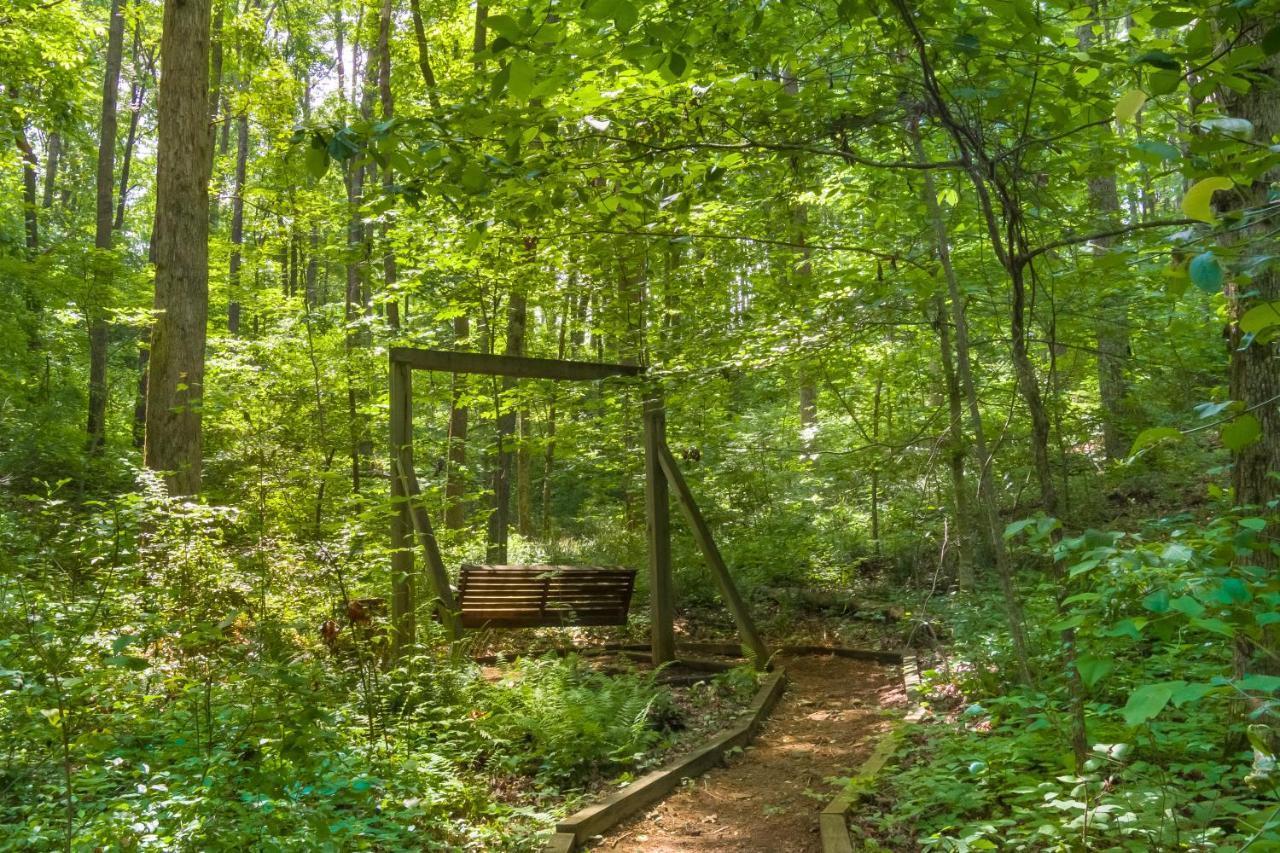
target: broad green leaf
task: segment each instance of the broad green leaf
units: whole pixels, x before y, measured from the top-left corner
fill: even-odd
[[[1169,702],[1178,683],[1155,683],[1141,686],[1131,693],[1125,706],[1122,711],[1126,724],[1132,727],[1140,725],[1157,716]]]
[[[1174,161],[1181,157],[1181,152],[1174,146],[1167,142],[1160,140],[1143,140],[1134,144],[1135,149],[1144,154],[1150,159],[1156,162]]]
[[[1202,179],[1193,185],[1187,192],[1183,199],[1181,206],[1182,211],[1187,217],[1211,224],[1215,223],[1216,219],[1211,206],[1213,194],[1218,191],[1231,189],[1234,185],[1230,178],[1215,176]]]
[[[1214,618],[1196,618],[1191,620],[1192,624],[1204,630],[1226,637],[1235,637],[1236,631],[1232,626],[1220,619]]]
[[[1274,326],[1280,326],[1280,302],[1271,301],[1258,304],[1251,308],[1242,315],[1239,321],[1239,327],[1242,332],[1256,335]]]
[[[1172,427],[1153,427],[1142,431],[1135,439],[1130,450],[1130,456],[1136,455],[1140,451],[1163,441],[1173,439],[1180,439],[1184,436],[1181,431]]]
[[[613,18],[615,26],[620,33],[626,34],[634,27],[638,20],[639,15],[635,5],[627,0],[618,0],[613,11]]]
[[[1280,676],[1261,674],[1249,674],[1234,683],[1239,689],[1244,690],[1272,693],[1280,690]]]
[[[507,90],[513,100],[519,103],[524,103],[528,101],[533,88],[535,72],[531,64],[523,58],[518,56],[512,58],[507,67],[508,71]]]
[[[1254,132],[1254,125],[1246,119],[1233,117],[1221,117],[1203,120],[1200,124],[1203,129],[1219,133],[1236,139],[1248,139],[1252,137]]]
[[[1167,589],[1162,588],[1154,591],[1146,596],[1143,600],[1143,605],[1145,609],[1155,613],[1166,613],[1170,608],[1170,595]]]
[[[1114,661],[1110,658],[1105,658],[1085,655],[1077,658],[1076,667],[1085,686],[1091,688],[1114,669]]]
[[[1264,518],[1256,517],[1247,517],[1239,520],[1238,523],[1241,527],[1257,532],[1259,532],[1266,528],[1267,522]]]
[[[1182,613],[1187,616],[1194,618],[1201,617],[1206,612],[1206,608],[1197,600],[1189,596],[1179,596],[1170,600],[1170,609]]]
[[[1171,697],[1172,704],[1176,707],[1180,707],[1189,702],[1194,702],[1198,701],[1208,694],[1220,689],[1217,685],[1204,683],[1183,683],[1174,687]]]
[[[324,176],[328,169],[330,161],[330,157],[328,151],[324,148],[318,148],[312,147],[307,149],[305,156],[305,164],[307,172],[314,178],[318,179]]]
[[[1260,421],[1252,414],[1247,412],[1240,415],[1224,426],[1221,432],[1221,439],[1225,447],[1233,451],[1239,451],[1250,445],[1259,439],[1262,433]]]
[[[1181,66],[1177,59],[1167,52],[1162,50],[1151,50],[1142,54],[1135,59],[1135,63],[1149,65],[1169,71],[1181,70]]]
[[[1140,89],[1130,89],[1120,96],[1114,107],[1114,115],[1118,122],[1123,124],[1132,123],[1147,100],[1147,94]]]
[[[1199,289],[1205,292],[1214,293],[1221,290],[1224,280],[1224,274],[1220,264],[1211,250],[1198,255],[1189,262],[1188,273],[1193,284]]]

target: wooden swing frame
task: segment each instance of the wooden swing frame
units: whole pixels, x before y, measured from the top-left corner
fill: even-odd
[[[563,381],[597,381],[613,377],[642,378],[645,369],[636,365],[561,360],[398,347],[392,347],[389,354],[391,496],[396,510],[389,525],[392,554],[392,659],[396,659],[416,641],[414,537],[425,557],[425,576],[435,608],[452,641],[460,638],[463,628],[459,610],[427,511],[423,506],[413,460],[412,379],[413,370]],[[761,670],[767,665],[769,654],[665,438],[665,408],[658,384],[646,381],[642,408],[647,542],[651,621],[651,653],[654,666],[675,660],[674,615],[674,587],[671,559],[670,494],[672,490],[724,600],[733,615],[741,641]]]

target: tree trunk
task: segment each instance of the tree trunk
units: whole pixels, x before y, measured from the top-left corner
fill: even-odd
[[[52,207],[56,186],[58,172],[60,165],[62,146],[62,137],[59,131],[51,131],[48,136],[42,205],[45,210]]]
[[[468,408],[461,400],[464,384],[462,378],[455,374],[452,379],[445,492],[445,527],[451,530],[464,529],[466,522],[466,462],[467,456]],[[469,321],[464,315],[453,319],[454,349],[464,349],[470,334]]]
[[[389,41],[392,23],[392,0],[382,0],[379,19],[378,52],[378,86],[382,120],[388,121],[394,116],[394,101],[391,86],[391,53]],[[398,331],[400,327],[399,305],[395,290],[398,274],[395,251],[389,239],[388,217],[384,216],[380,228],[381,250],[383,258],[384,294],[387,326],[393,331]],[[383,192],[389,196],[393,190],[394,174],[389,163],[381,167]]]
[[[515,380],[504,376],[497,417],[497,453],[492,477],[493,507],[488,526],[488,553],[490,562],[505,563],[507,559],[507,548],[510,507],[510,486],[513,456],[511,444],[515,429],[516,412],[509,405],[508,394],[515,386]],[[504,354],[518,356],[523,354],[527,313],[527,302],[523,293],[514,290],[509,297],[507,333]]]
[[[241,274],[244,225],[244,199],[249,141],[249,135],[247,113],[243,111],[236,118],[237,146],[233,185],[231,232],[230,236],[231,246],[228,283],[229,296],[227,320],[227,330],[232,335],[239,335],[241,308]]]
[[[209,0],[165,0],[163,21],[156,172],[155,277],[157,318],[153,328],[149,368],[144,459],[149,468],[164,472],[171,494],[194,495],[200,490],[202,441],[201,418],[208,294],[208,175],[209,163],[208,100]]]
[[[149,67],[143,70],[141,59],[141,26],[135,27],[132,53],[135,78],[131,86],[130,119],[122,156],[117,203],[114,226],[117,231],[123,228],[126,209],[132,163],[147,87],[147,75],[154,75],[154,69]]]
[[[91,454],[98,454],[104,442],[108,392],[107,376],[108,338],[107,304],[113,279],[113,261],[108,255],[112,247],[113,209],[115,178],[114,169],[118,112],[118,92],[123,49],[124,20],[121,0],[112,0],[109,13],[108,40],[101,107],[96,178],[95,256],[92,291],[87,300],[89,331],[89,368],[88,407],[86,427],[88,449]]]
[[[979,471],[977,508],[981,518],[981,529],[993,561],[1004,601],[1007,619],[1022,682],[1031,683],[1029,648],[1021,605],[1004,543],[996,496],[994,490],[992,466],[993,460],[985,435],[971,363],[966,307],[961,294],[958,280],[951,258],[948,231],[931,170],[923,169],[923,197],[934,230],[935,246],[946,283],[956,338],[957,373],[966,404],[978,459]],[[910,124],[911,139],[917,162],[927,164],[928,160],[920,135],[917,120]]]
[[[37,173],[39,161],[27,137],[25,125],[18,124],[15,134],[15,143],[20,153],[23,166],[23,208],[25,236],[25,246],[29,257],[34,257],[39,248],[38,206],[37,187]]]
[[[440,106],[437,82],[430,60],[429,46],[421,13],[419,0],[410,0],[410,9],[415,35],[418,58],[418,64],[426,90],[428,100],[433,109],[438,110]]]
[[[948,402],[948,459],[952,487],[953,521],[957,543],[957,584],[963,590],[971,590],[974,585],[974,536],[972,512],[965,468],[967,451],[963,431],[963,406],[960,384],[955,368],[950,333],[950,321],[947,315],[946,297],[940,292],[935,295],[933,305],[939,337],[940,356]]]

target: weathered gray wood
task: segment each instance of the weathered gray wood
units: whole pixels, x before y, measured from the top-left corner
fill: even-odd
[[[824,812],[819,817],[819,827],[823,853],[854,853],[850,835],[844,813],[836,814],[829,814]]]
[[[393,347],[390,352],[391,362],[402,364],[414,369],[431,370],[459,374],[497,375],[513,378],[536,378],[577,381],[597,380],[614,376],[636,376],[643,372],[643,368],[633,365],[570,361],[540,358]]]
[[[398,660],[403,652],[415,639],[413,580],[415,563],[412,547],[412,526],[404,484],[400,477],[392,477],[391,494],[396,510],[391,519],[392,577],[391,604],[392,634],[391,661]],[[392,473],[397,472],[401,455],[410,452],[412,410],[411,371],[405,366],[393,361],[390,365],[389,390],[390,422],[390,459]]]
[[[625,625],[636,574],[633,570],[543,565],[503,566],[466,564],[461,569],[458,597],[463,627],[481,627],[508,628]]]
[[[665,406],[656,389],[651,388],[643,405],[646,521],[651,622],[651,643],[652,663],[657,666],[675,659],[674,621],[675,615],[675,601],[671,554],[670,511],[668,483],[662,474],[660,455],[665,442]]]
[[[426,558],[427,578],[431,584],[436,608],[451,640],[457,640],[462,634],[462,626],[457,614],[458,609],[427,511],[421,504],[421,491],[414,471],[410,446],[405,444],[395,462],[401,489],[405,499],[403,505]]]
[[[722,732],[700,748],[642,777],[599,803],[581,810],[558,823],[551,843],[562,846],[548,846],[545,852],[572,850],[588,838],[609,829],[627,817],[667,795],[683,780],[700,774],[721,762],[728,751],[748,744],[777,702],[785,688],[785,674],[779,670],[766,677],[757,692],[748,712],[748,717]],[[564,835],[571,835],[574,843],[565,849]]]
[[[766,667],[769,659],[769,653],[720,553],[709,528],[698,507],[674,457],[665,443],[660,442],[657,449],[661,467],[674,492],[679,505],[720,590],[721,596],[733,615],[740,637],[752,653],[756,666],[762,669]]]

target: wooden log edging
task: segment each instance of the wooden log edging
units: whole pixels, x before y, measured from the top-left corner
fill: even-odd
[[[545,848],[545,853],[571,853],[588,838],[602,833],[643,808],[663,798],[685,779],[699,775],[722,762],[727,752],[736,747],[744,747],[754,738],[763,722],[775,707],[785,688],[785,672],[780,668],[765,677],[749,706],[746,717],[723,731],[695,750],[640,778],[596,804],[589,806],[558,822],[553,835]]]
[[[845,789],[828,803],[819,816],[819,828],[823,853],[854,853],[847,817],[851,810],[869,791],[880,772],[892,757],[900,744],[907,725],[918,721],[923,715],[924,709],[916,704],[902,720],[895,724],[879,741],[869,757],[859,766]],[[917,695],[919,687],[919,664],[917,659],[909,653],[899,655],[904,685],[909,697]]]

